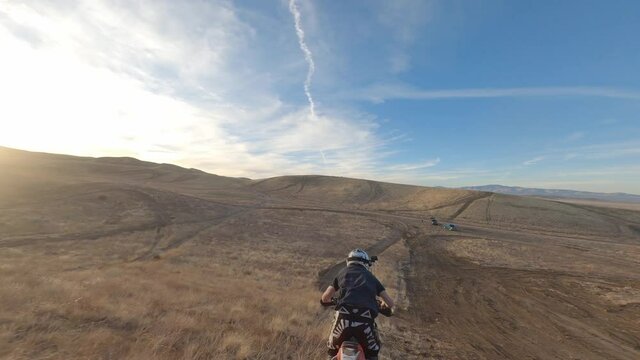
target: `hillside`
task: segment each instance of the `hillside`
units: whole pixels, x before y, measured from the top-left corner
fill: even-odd
[[[59,359],[208,359],[323,359],[325,338],[331,319],[330,312],[318,306],[318,289],[326,286],[350,249],[361,246],[382,259],[374,272],[400,304],[395,318],[379,320],[385,348],[382,355],[388,359],[504,359],[545,358],[634,359],[640,356],[638,319],[640,311],[640,212],[469,190],[421,187],[338,177],[303,175],[254,180],[225,177],[172,165],[151,163],[129,158],[88,158],[0,149],[0,358]],[[430,224],[429,217],[459,225],[459,231],[451,232]]]
[[[427,219],[433,216],[449,221],[464,221],[465,223],[513,229],[528,229],[556,233],[562,233],[576,235],[588,235],[597,234],[616,237],[635,236],[639,234],[640,217],[638,212],[622,209],[605,209],[595,206],[562,203],[557,201],[466,190],[422,187],[354,179],[319,176],[285,176],[251,182],[250,187],[281,201],[309,206],[328,206],[341,208],[383,212],[421,219]]]

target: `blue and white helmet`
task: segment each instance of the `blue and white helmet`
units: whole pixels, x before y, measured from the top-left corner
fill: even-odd
[[[363,265],[364,266],[368,268],[371,264],[371,259],[367,253],[363,250],[358,248],[353,250],[348,254],[347,261],[347,265],[350,265],[354,263]]]

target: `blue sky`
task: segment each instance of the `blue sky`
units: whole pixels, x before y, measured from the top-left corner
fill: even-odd
[[[96,1],[29,1],[0,3],[0,97],[4,100],[0,110],[0,145],[31,150],[94,156],[132,156],[151,161],[174,163],[223,175],[257,178],[290,174],[326,174],[423,185],[460,186],[496,183],[534,187],[640,193],[640,41],[640,4],[636,1],[382,1],[326,1],[304,0],[244,1]]]

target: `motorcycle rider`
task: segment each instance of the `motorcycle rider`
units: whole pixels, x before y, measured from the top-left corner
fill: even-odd
[[[328,342],[328,353],[331,359],[336,356],[342,342],[352,337],[356,338],[363,348],[367,360],[376,360],[381,345],[375,320],[380,310],[388,316],[392,315],[394,303],[379,280],[368,270],[372,264],[371,258],[363,249],[354,249],[348,254],[346,267],[341,270],[322,295],[321,302],[329,304],[336,293],[335,319]],[[381,301],[377,301],[377,297],[381,297]]]

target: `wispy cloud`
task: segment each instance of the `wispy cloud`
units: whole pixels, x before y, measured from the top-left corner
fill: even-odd
[[[610,192],[619,191],[631,193],[638,193],[637,180],[640,175],[640,167],[636,166],[603,166],[594,169],[590,167],[565,169],[562,171],[551,173],[521,174],[510,178],[506,184],[527,187],[556,188],[578,190],[604,192]]]
[[[397,182],[451,186],[514,180],[518,176],[547,174],[550,167],[591,165],[617,161],[631,164],[640,154],[639,142],[614,143],[580,146],[580,134],[561,134],[562,146],[550,149],[547,142],[524,156],[520,150],[507,148],[504,154],[482,158],[485,152],[472,148],[474,140],[449,154],[456,160],[440,161],[433,149],[423,149],[421,154],[400,152],[418,149],[408,142],[425,138],[400,108],[385,113],[382,119],[368,112],[377,109],[364,101],[531,97],[605,97],[638,101],[639,90],[608,87],[539,87],[424,89],[400,83],[380,84],[356,91],[342,89],[391,78],[413,67],[412,48],[418,42],[426,41],[424,28],[432,24],[431,1],[377,1],[356,21],[358,26],[349,37],[343,34],[352,13],[340,18],[344,27],[336,27],[335,7],[302,0],[281,1],[279,9],[226,0],[143,0],[130,3],[96,0],[84,2],[24,0],[0,2],[0,123],[0,145],[34,150],[96,156],[132,156],[151,161],[174,163],[228,176],[264,177],[288,174],[323,174],[377,179]],[[634,128],[631,115],[616,111],[618,133]],[[291,94],[301,95],[304,70],[304,103],[288,99]],[[487,132],[460,134],[464,141]],[[436,118],[443,114],[432,108],[428,118]],[[543,166],[531,166],[539,161],[534,156],[544,157]],[[413,159],[402,164],[401,154]],[[411,76],[417,84],[425,79]],[[533,139],[533,145],[541,145],[540,139]],[[380,40],[372,48],[370,39]],[[590,129],[591,123],[576,129]]]
[[[523,166],[528,166],[536,164],[545,159],[545,157],[543,156],[537,156],[537,157],[527,160],[522,163]]]
[[[351,92],[356,98],[376,102],[398,99],[422,100],[481,98],[522,97],[536,97],[569,96],[614,98],[634,100],[640,100],[640,91],[634,90],[603,87],[574,86],[564,87],[532,87],[510,88],[477,88],[455,89],[433,89],[427,90],[419,89],[403,84],[378,84],[360,91]]]
[[[431,186],[443,186],[452,187],[474,185],[480,182],[493,182],[502,176],[502,172],[493,171],[485,169],[471,168],[449,169],[444,169],[426,168],[409,171],[390,171],[386,168],[382,168],[376,178],[386,181],[393,182],[401,182]]]
[[[600,124],[605,125],[611,125],[615,124],[619,122],[619,120],[614,118],[606,118],[602,120],[601,119]]]
[[[440,163],[440,158],[436,158],[431,160],[415,163],[405,164],[401,164],[390,166],[388,169],[392,171],[410,171],[428,168],[433,167]]]
[[[0,73],[0,96],[3,100],[0,115],[3,122],[0,143],[6,146],[35,150],[94,156],[133,156],[152,161],[169,162],[231,176],[261,177],[295,173],[316,173],[371,176],[371,172],[385,155],[380,149],[385,140],[376,135],[376,119],[370,115],[334,109],[309,122],[307,113],[298,106],[281,99],[277,88],[272,88],[269,77],[255,76],[254,70],[264,59],[253,55],[262,34],[241,18],[230,1],[190,2],[157,1],[123,5],[96,0],[81,6],[64,5],[60,3],[0,3],[0,47],[3,57]],[[298,33],[302,48],[310,63],[306,84],[312,114],[314,109],[310,91],[313,62],[302,33]],[[278,78],[289,78],[294,68],[284,66],[272,70]],[[297,62],[292,53],[281,60],[293,64]],[[268,49],[277,56],[288,52]],[[301,29],[298,15],[297,28]]]
[[[640,143],[634,142],[620,142],[622,143],[601,144],[597,144],[579,147],[580,156],[587,159],[595,160],[616,158],[634,156],[640,156]]]
[[[295,28],[299,43],[300,48],[303,53],[308,66],[308,70],[304,84],[304,91],[309,103],[309,110],[312,118],[316,118],[315,105],[311,92],[311,84],[313,75],[315,71],[315,65],[312,54],[305,41],[305,34],[302,28],[301,21],[301,16],[295,0],[289,0],[289,9],[294,19]]]
[[[393,38],[389,55],[389,67],[392,73],[396,74],[404,72],[410,69],[411,65],[411,57],[408,50],[415,41],[420,33],[432,17],[434,1],[428,0],[419,1],[407,0],[399,0],[389,1],[383,0],[376,5],[379,6],[378,18],[381,24],[386,28]]]
[[[596,168],[583,168],[571,169],[561,173],[556,174],[556,178],[578,177],[587,178],[608,178],[611,180],[612,177],[619,176],[625,176],[623,177],[640,175],[640,164],[637,165],[621,166],[603,166]]]
[[[567,141],[572,142],[576,141],[583,138],[585,135],[585,133],[581,131],[577,131],[568,135],[566,139]]]
[[[595,161],[610,159],[617,159],[630,158],[640,156],[640,142],[636,141],[620,141],[616,142],[562,147],[545,150],[544,157],[548,159],[578,160]]]

